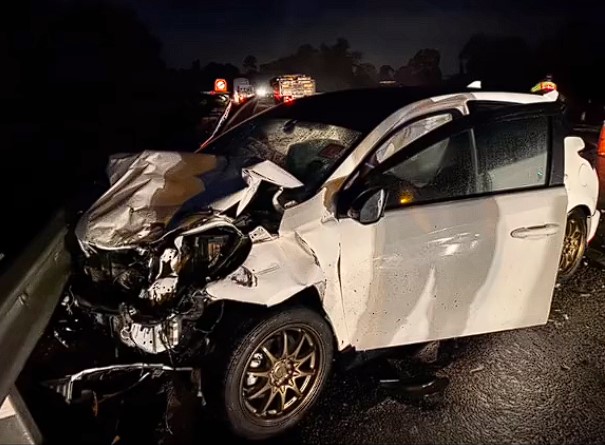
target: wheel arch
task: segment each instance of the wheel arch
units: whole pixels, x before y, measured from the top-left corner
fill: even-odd
[[[585,217],[590,217],[591,215],[590,209],[588,205],[586,204],[579,204],[574,207],[568,212],[568,215],[576,211],[578,211],[582,213]]]

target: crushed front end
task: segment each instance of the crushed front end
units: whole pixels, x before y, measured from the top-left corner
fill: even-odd
[[[93,255],[86,255],[81,251],[76,257],[76,264],[70,290],[70,295],[77,307],[90,314],[95,321],[106,327],[110,334],[126,346],[138,349],[150,355],[176,350],[188,333],[204,331],[209,326],[197,326],[203,323],[213,325],[216,319],[201,318],[206,311],[209,301],[204,292],[205,285],[230,273],[241,264],[248,254],[251,246],[249,238],[236,227],[221,218],[221,224],[200,233],[170,237],[156,244],[132,249],[118,250],[97,249]],[[207,224],[212,227],[215,221],[211,220]]]
[[[109,380],[120,380],[121,375],[131,375],[124,387],[164,373],[192,373],[195,394],[201,397],[200,372],[210,353],[217,349],[217,328],[228,315],[224,300],[210,297],[206,291],[208,286],[236,273],[249,256],[254,240],[276,238],[282,215],[275,199],[283,189],[300,187],[301,182],[270,161],[242,162],[205,154],[165,152],[144,152],[136,155],[119,156],[111,160],[108,171],[110,187],[81,217],[71,232],[72,274],[61,308],[63,320],[55,325],[54,336],[64,346],[70,349],[70,339],[81,343],[83,338],[91,345],[93,336],[108,346],[109,354],[86,350],[91,358],[87,364],[47,381],[47,385],[60,394],[70,403],[79,398],[80,389]]]

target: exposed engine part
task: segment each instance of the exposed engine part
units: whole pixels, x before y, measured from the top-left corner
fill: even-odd
[[[168,277],[163,277],[159,278],[152,283],[147,290],[143,290],[140,295],[141,298],[150,300],[152,304],[162,304],[168,299],[174,296],[178,282],[178,276],[170,276]]]
[[[78,382],[97,376],[101,378],[113,373],[121,372],[128,372],[136,370],[145,371],[152,371],[152,378],[156,373],[171,372],[189,372],[193,375],[198,375],[195,368],[191,367],[173,367],[162,364],[132,363],[134,364],[119,364],[85,369],[75,374],[67,376],[63,378],[44,382],[43,385],[52,389],[64,397],[65,401],[69,404],[74,400],[74,385]]]
[[[218,218],[207,223],[209,228],[198,233],[197,229],[167,238],[161,244],[149,246],[145,249],[132,249],[121,251],[106,251],[98,250],[90,257],[79,257],[83,274],[74,281],[75,291],[84,305],[93,310],[97,308],[107,313],[117,315],[121,304],[134,307],[136,312],[149,318],[163,319],[168,316],[188,292],[186,288],[196,288],[201,289],[210,281],[227,275],[235,270],[249,253],[252,241],[233,224]]]
[[[181,317],[176,315],[169,316],[165,321],[152,324],[143,324],[134,322],[126,315],[117,316],[111,317],[111,324],[113,329],[124,344],[131,347],[136,347],[150,354],[158,354],[173,349],[179,344],[181,335],[182,327]]]

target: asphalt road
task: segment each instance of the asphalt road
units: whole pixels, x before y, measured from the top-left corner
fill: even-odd
[[[605,270],[598,264],[587,259],[571,282],[557,286],[548,323],[539,327],[466,338],[443,342],[438,350],[429,350],[419,356],[401,353],[390,359],[373,362],[349,372],[336,372],[317,406],[298,426],[283,437],[272,440],[271,444],[444,444],[605,443]],[[81,409],[62,413],[59,408],[45,402],[37,407],[37,419],[43,418],[47,429],[53,430],[51,443],[63,443],[71,440],[82,443],[111,443],[114,436],[120,438],[119,444],[141,443],[192,444],[217,436],[231,443],[244,443],[233,438],[213,420],[209,412],[199,410],[199,401],[184,398],[168,404],[173,410],[166,411],[166,403],[154,390],[143,387],[113,409],[102,404],[96,430],[89,427]],[[441,390],[423,397],[413,397],[399,385],[384,389],[380,381],[395,375],[406,377],[416,384],[425,383],[427,375],[442,378],[447,385]],[[593,246],[601,248],[605,243],[605,238],[596,238]]]
[[[255,98],[241,105],[236,108],[223,128],[222,132],[226,131],[245,120],[275,105],[272,97],[265,97],[261,98]]]
[[[394,390],[381,390],[378,381],[381,371],[372,367],[344,376],[336,376],[318,408],[302,425],[287,438],[287,442],[328,444],[343,443],[383,444],[454,443],[477,444],[496,443],[605,443],[605,287],[605,274],[600,267],[589,264],[581,269],[573,281],[556,289],[549,323],[541,327],[462,339],[444,344],[442,355],[445,363],[436,366],[438,376],[449,378],[449,384],[442,393],[421,401],[413,401]],[[406,360],[398,360],[401,367]]]

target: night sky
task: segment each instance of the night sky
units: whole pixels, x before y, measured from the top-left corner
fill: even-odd
[[[462,47],[472,34],[482,32],[494,34],[522,36],[532,43],[549,36],[566,20],[591,17],[603,10],[602,0],[591,2],[573,1],[519,0],[497,1],[489,0],[353,0],[345,1],[311,0],[232,0],[220,2],[185,0],[126,0],[163,44],[163,56],[170,67],[187,67],[195,58],[204,63],[211,61],[240,64],[246,55],[253,54],[262,63],[293,52],[300,44],[309,43],[316,46],[323,42],[332,42],[338,37],[347,37],[353,49],[361,51],[365,60],[376,65],[389,64],[396,68],[404,64],[421,48],[435,48],[441,51],[442,58],[441,67],[445,74],[456,72],[458,65],[457,56]]]

